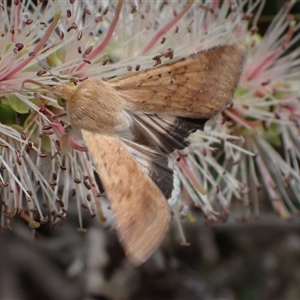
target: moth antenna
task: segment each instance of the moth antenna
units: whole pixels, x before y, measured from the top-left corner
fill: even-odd
[[[54,91],[53,87],[49,87],[48,85],[41,83],[35,80],[29,79],[25,80],[24,80],[22,84],[22,88],[24,88],[25,83],[29,83],[34,84],[51,92],[54,94],[59,95]],[[52,71],[45,66],[44,63],[37,58],[36,59],[42,67],[59,81],[63,86],[65,86],[64,82],[61,79],[61,78],[53,73],[52,72]]]
[[[24,84],[27,83],[31,83],[41,87],[55,94],[56,94],[52,87],[49,87],[49,86],[34,80],[28,79],[26,80],[24,80],[22,84],[22,88],[24,88]],[[46,66],[45,65],[41,60],[36,57],[35,58],[44,69],[48,72],[54,77],[57,78],[58,82],[62,84],[64,86],[66,86],[64,82],[61,80],[62,78],[56,75]]]
[[[27,80],[24,80],[22,84],[22,88],[24,88],[25,83],[29,83],[34,84],[51,92],[54,92],[52,88],[47,85],[42,83],[35,80],[29,79],[25,79]]]
[[[49,91],[56,96],[61,96],[61,94],[55,91],[55,87],[51,87],[47,85],[42,83],[35,80],[29,79],[27,79],[23,81],[22,85],[22,89],[24,89],[24,85],[27,83],[30,83],[36,85]]]
[[[44,69],[48,72],[54,77],[57,78],[57,79],[61,84],[65,86],[65,83],[60,79],[65,79],[53,73],[45,64],[45,63],[41,61],[41,60],[36,57],[35,58]]]

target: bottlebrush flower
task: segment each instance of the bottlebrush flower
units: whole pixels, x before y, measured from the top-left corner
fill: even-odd
[[[252,213],[259,215],[259,208],[258,199],[265,197],[271,200],[274,209],[282,218],[289,218],[298,211],[300,181],[299,166],[299,80],[300,70],[299,49],[292,48],[299,39],[299,34],[295,34],[299,27],[289,13],[293,3],[286,3],[271,24],[264,36],[258,34],[255,22],[259,15],[251,17],[254,23],[251,28],[241,25],[237,31],[240,37],[239,41],[247,47],[248,55],[239,86],[234,97],[232,106],[223,112],[224,122],[219,121],[213,129],[210,137],[198,132],[193,138],[193,147],[189,156],[180,161],[179,166],[182,171],[182,178],[187,183],[183,185],[189,195],[201,208],[205,208],[204,212],[211,221],[215,222],[218,214],[214,210],[218,206],[223,215],[227,215],[233,199],[237,199],[242,205],[242,219],[249,217]],[[251,9],[245,12],[245,21],[251,14]],[[201,192],[203,188],[209,191],[207,195]],[[200,192],[193,187],[200,186]],[[215,146],[217,154],[213,155]]]
[[[53,95],[29,83],[32,79],[48,86],[70,82],[76,83],[88,78],[99,77],[110,78],[139,70],[151,68],[160,60],[164,63],[187,56],[195,52],[220,44],[240,43],[247,46],[249,53],[243,74],[232,105],[223,113],[224,123],[218,118],[209,135],[200,131],[192,136],[192,147],[178,154],[178,169],[182,188],[182,205],[190,205],[189,198],[200,208],[209,220],[217,223],[219,211],[228,213],[232,197],[242,201],[248,215],[254,206],[254,213],[258,212],[257,189],[262,186],[267,192],[277,212],[284,216],[297,212],[286,189],[287,185],[297,198],[299,186],[299,139],[297,131],[299,123],[299,90],[295,81],[299,75],[299,50],[290,50],[299,37],[292,34],[299,28],[288,16],[289,6],[284,7],[264,37],[258,35],[254,26],[249,28],[249,19],[255,23],[259,15],[250,16],[259,3],[229,1],[177,2],[140,2],[125,3],[121,0],[113,3],[84,1],[56,2],[50,1],[36,5],[31,1],[16,1],[10,6],[4,1],[0,10],[1,18],[0,75],[0,164],[2,168],[0,173],[2,209],[1,228],[8,228],[13,214],[20,213],[35,228],[39,224],[31,220],[39,216],[39,222],[50,222],[52,226],[67,215],[70,196],[76,198],[79,217],[79,226],[82,230],[82,209],[87,210],[91,216],[98,215],[105,220],[100,199],[101,193],[96,183],[95,168],[86,148],[76,140],[69,139],[66,155],[61,155],[64,127],[56,116],[64,112]]]

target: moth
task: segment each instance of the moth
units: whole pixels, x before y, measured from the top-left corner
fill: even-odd
[[[160,244],[170,225],[170,212],[167,200],[179,197],[179,182],[174,169],[174,151],[185,149],[189,145],[188,136],[197,130],[203,130],[205,122],[224,109],[231,101],[240,77],[246,53],[245,48],[237,44],[214,47],[174,62],[105,81],[101,79],[88,79],[75,86],[63,86],[45,87],[66,101],[66,110],[72,130],[81,136],[90,152],[104,187],[116,220],[118,236],[128,258],[136,266],[146,261]]]

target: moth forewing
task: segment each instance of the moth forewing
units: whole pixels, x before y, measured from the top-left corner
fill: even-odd
[[[118,137],[105,135],[82,130],[82,136],[93,158],[108,197],[116,219],[118,236],[125,250],[126,255],[133,264],[137,266],[146,261],[153,252],[159,245],[168,229],[170,220],[170,214],[168,204],[165,198],[159,189],[141,168],[130,153],[128,151],[123,143]]]
[[[196,118],[210,118],[225,108],[225,107],[232,99],[235,90],[239,80],[246,53],[245,47],[236,44],[211,48],[175,62],[144,71],[122,77],[118,77],[108,82],[120,93],[135,110],[148,113],[165,114],[176,116]]]

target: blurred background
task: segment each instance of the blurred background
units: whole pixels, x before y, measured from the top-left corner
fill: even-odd
[[[300,220],[296,218],[286,221],[276,216],[268,200],[261,196],[261,217],[244,221],[238,219],[238,214],[233,207],[230,217],[216,228],[208,227],[200,212],[196,210],[192,212],[195,222],[183,221],[183,227],[189,246],[181,246],[178,229],[174,223],[171,230],[160,249],[142,267],[134,268],[128,263],[115,233],[104,229],[98,220],[92,219],[87,215],[83,217],[87,233],[81,233],[76,230],[78,223],[77,210],[70,208],[67,219],[54,229],[50,229],[47,225],[43,225],[33,235],[26,222],[21,219],[15,218],[12,223],[13,230],[0,233],[0,299],[41,299],[45,300],[70,299],[172,299],[176,300],[189,299],[300,299]],[[282,5],[281,0],[267,2],[259,21],[259,31],[262,35]],[[300,3],[296,3],[292,11],[296,19],[300,22]]]

